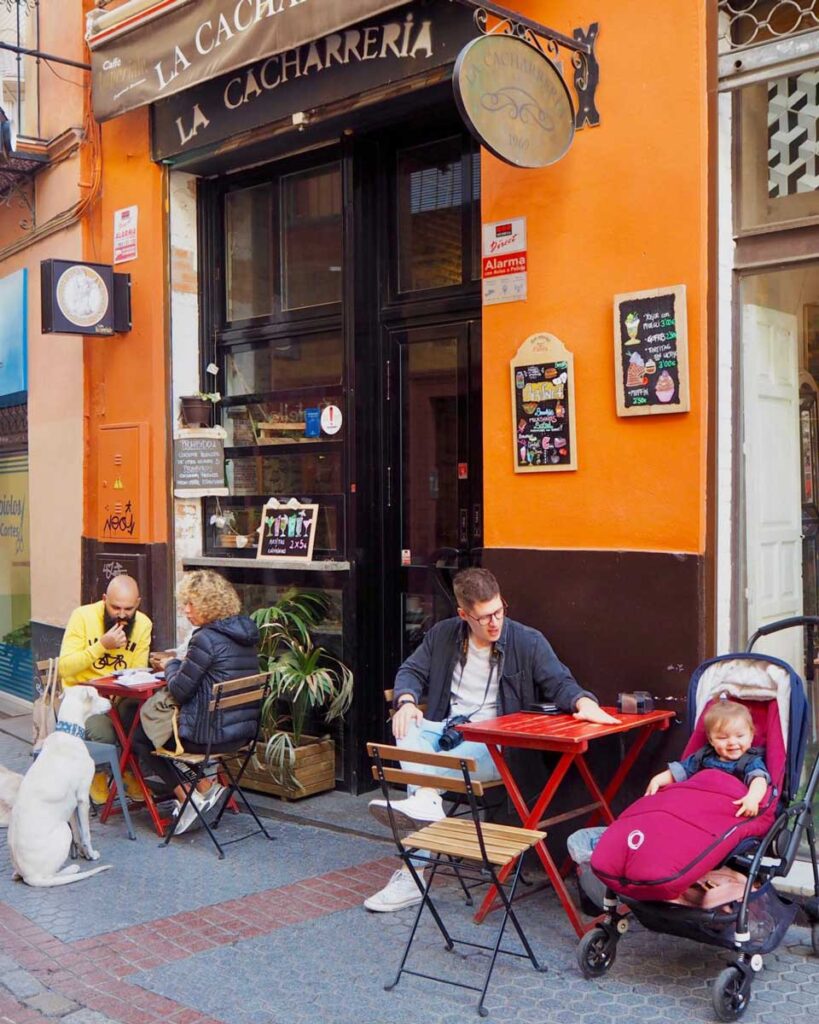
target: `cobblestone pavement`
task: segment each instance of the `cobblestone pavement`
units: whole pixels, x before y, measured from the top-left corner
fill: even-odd
[[[389,846],[372,837],[342,833],[343,816],[336,812],[333,831],[289,820],[270,821],[275,843],[258,836],[228,849],[226,861],[218,861],[206,835],[194,834],[161,850],[143,812],[134,816],[139,840],[130,843],[120,822],[92,823],[95,842],[114,870],[72,886],[39,891],[11,881],[4,833],[0,831],[0,1024],[268,1024],[316,1024],[457,1024],[477,1020],[474,994],[408,976],[387,993],[414,911],[375,916],[362,910],[361,900],[385,882],[396,865]],[[628,1024],[639,1021],[684,1024],[711,1021],[710,986],[726,961],[718,950],[633,927],[619,944],[616,962],[606,977],[592,983],[581,978],[575,960],[575,937],[552,894],[540,891],[520,901],[520,918],[547,970],[537,974],[525,960],[500,959],[487,999],[491,1021],[501,1024]],[[811,955],[809,930],[794,926],[755,981],[746,1021],[775,1024],[815,1020],[819,993],[819,961]],[[475,982],[486,962],[484,953],[447,953],[432,922],[422,923],[414,968]],[[457,889],[446,886],[441,889],[440,906],[455,936],[487,942],[488,925],[474,926]],[[24,771],[29,759],[25,745],[0,732],[0,764]],[[246,817],[229,817],[230,832],[245,828]]]

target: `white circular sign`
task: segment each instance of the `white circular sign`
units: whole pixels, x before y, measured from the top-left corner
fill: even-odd
[[[70,267],[60,276],[56,290],[56,299],[59,307],[65,317],[72,323],[81,327],[95,326],[106,314],[110,300],[108,290],[102,277],[91,267],[84,265],[75,265]]]
[[[639,830],[634,830],[627,836],[627,844],[630,849],[634,851],[638,850],[643,845],[645,838],[644,833]]]
[[[340,431],[343,420],[341,410],[336,405],[330,405],[323,408],[320,421],[323,432],[329,435],[334,435]]]

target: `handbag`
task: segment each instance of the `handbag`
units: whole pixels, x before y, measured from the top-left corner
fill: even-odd
[[[145,733],[157,749],[162,749],[173,735],[176,746],[173,753],[178,754],[185,753],[178,734],[178,704],[171,694],[167,687],[162,687],[149,697],[142,705],[139,712],[141,725]]]
[[[56,729],[57,714],[61,697],[61,685],[58,672],[58,658],[48,658],[41,690],[33,704],[32,717],[33,738],[32,749],[33,754],[39,753],[45,740]]]

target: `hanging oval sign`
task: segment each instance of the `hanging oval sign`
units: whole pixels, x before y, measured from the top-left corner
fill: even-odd
[[[453,76],[455,98],[462,117],[475,138],[496,156],[512,165],[529,168],[542,167],[556,162],[567,152],[573,140],[575,128],[575,113],[570,93],[558,69],[540,50],[516,36],[489,34],[471,41],[458,55]]]

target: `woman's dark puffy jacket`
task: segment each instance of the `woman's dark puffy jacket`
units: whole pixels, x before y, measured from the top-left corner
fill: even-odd
[[[208,705],[213,684],[259,673],[258,653],[259,633],[256,625],[248,616],[238,615],[205,624],[192,634],[185,659],[172,659],[165,665],[165,679],[171,694],[179,704],[179,728],[181,737],[202,745],[208,742]],[[212,746],[239,745],[255,736],[259,705],[247,705],[220,711]]]

